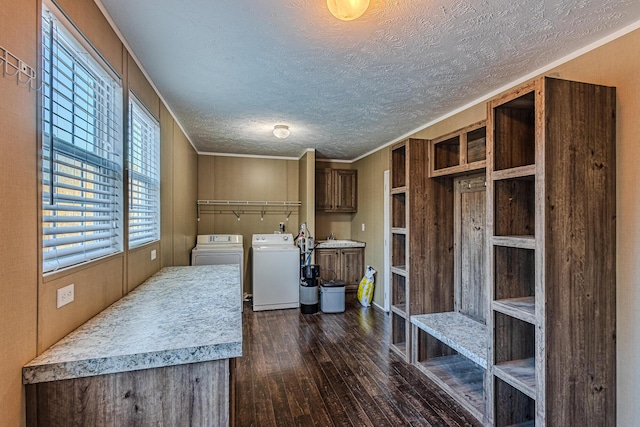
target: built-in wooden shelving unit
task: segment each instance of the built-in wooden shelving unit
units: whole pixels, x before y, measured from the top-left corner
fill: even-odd
[[[452,239],[450,222],[443,213],[452,210],[453,196],[451,190],[451,179],[447,178],[437,181],[428,179],[428,140],[408,139],[392,146],[390,155],[391,185],[391,234],[389,240],[391,244],[391,348],[403,357],[406,361],[410,361],[412,341],[410,331],[410,319],[412,315],[435,311],[449,311],[453,309],[452,288],[445,293],[429,293],[427,283],[443,280],[446,284],[452,281],[453,254],[451,253]],[[440,257],[441,264],[428,266],[425,263],[425,253]]]
[[[393,331],[393,348],[406,356],[428,376],[486,426],[615,426],[615,89],[606,87],[542,77],[490,100],[486,121],[429,142],[429,178],[422,182],[421,169],[409,163],[413,145],[404,142],[392,148],[392,177],[397,173],[392,191],[392,240],[396,239],[392,266],[392,316],[397,317]],[[415,181],[424,202],[414,197]],[[413,227],[423,226],[415,237]],[[486,147],[486,155],[479,152],[479,146]],[[414,246],[414,239],[425,243]],[[486,175],[477,172],[486,167]]]
[[[487,424],[500,427],[514,425],[544,426],[569,425],[594,426],[615,425],[615,280],[614,259],[615,237],[615,89],[543,77],[498,97],[488,103],[487,136],[487,202],[488,253],[487,275],[492,311],[488,317],[490,373],[487,388]]]

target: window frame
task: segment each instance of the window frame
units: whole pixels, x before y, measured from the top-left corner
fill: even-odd
[[[133,249],[161,240],[161,164],[160,153],[161,145],[159,120],[155,117],[133,91],[129,91],[128,133],[127,144],[127,193],[128,205],[127,210],[128,248]],[[139,126],[144,127],[142,141],[135,141],[147,146],[133,147],[136,126],[134,120],[139,121]],[[139,167],[146,170],[137,173],[133,160],[136,155],[142,156]],[[132,217],[133,213],[146,214],[149,219],[145,221],[137,221]],[[134,228],[143,228],[142,237],[132,240],[132,234],[141,235],[137,231],[133,232]],[[137,189],[143,187],[147,190],[146,199],[142,198],[141,191]],[[149,204],[139,203],[134,203],[134,199],[151,201]],[[141,183],[133,185],[136,178]],[[136,205],[136,212],[131,208]]]
[[[44,275],[85,264],[123,251],[123,89],[121,79],[109,65],[55,5],[44,0],[42,4],[40,40],[42,68],[41,72],[42,86],[40,116],[42,146],[40,152],[42,230],[41,235],[42,271]]]

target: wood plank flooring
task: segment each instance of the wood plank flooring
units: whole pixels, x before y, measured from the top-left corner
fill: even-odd
[[[389,350],[389,317],[378,309],[361,307],[353,296],[347,295],[347,309],[344,313],[303,315],[296,309],[255,312],[246,304],[243,315],[243,356],[237,360],[234,378],[236,388],[235,417],[237,426],[421,426],[474,427],[482,425],[465,411],[421,373],[416,367],[406,363]]]

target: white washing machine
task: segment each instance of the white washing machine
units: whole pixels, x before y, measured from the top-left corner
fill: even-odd
[[[252,238],[252,253],[253,267],[252,271],[253,281],[253,310],[256,311],[299,307],[300,265],[300,255],[299,248],[295,246],[292,234],[254,234]]]
[[[191,265],[209,265],[238,264],[240,273],[240,287],[239,291],[242,308],[243,292],[243,280],[244,260],[243,235],[234,235],[215,234],[211,235],[197,235],[196,247],[191,251]]]

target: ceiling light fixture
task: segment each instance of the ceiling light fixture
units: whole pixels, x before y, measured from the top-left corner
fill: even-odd
[[[327,4],[328,8],[333,15],[340,20],[347,21],[355,20],[364,14],[368,7],[370,2],[369,0],[327,0]]]
[[[286,125],[275,125],[273,131],[274,136],[275,136],[280,139],[284,139],[286,138],[290,135],[290,131],[288,126]]]

